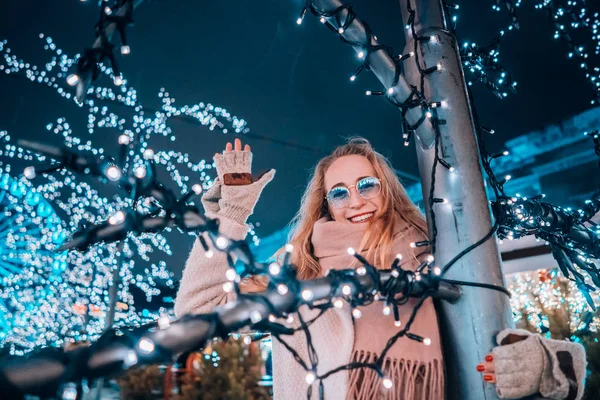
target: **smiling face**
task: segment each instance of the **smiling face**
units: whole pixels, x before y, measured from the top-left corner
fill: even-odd
[[[347,223],[363,223],[372,222],[383,210],[383,197],[381,192],[376,196],[369,199],[365,199],[359,195],[355,186],[357,182],[366,177],[377,177],[376,173],[370,161],[365,157],[361,155],[347,155],[337,158],[326,171],[324,176],[325,192],[328,193],[333,188],[337,186],[343,186],[350,187],[350,199],[347,205],[341,208],[335,208],[330,205],[328,207],[330,214],[335,221]]]

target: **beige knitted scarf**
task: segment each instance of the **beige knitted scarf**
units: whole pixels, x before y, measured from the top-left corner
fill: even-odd
[[[399,338],[386,354],[383,366],[385,374],[392,379],[393,385],[391,389],[385,389],[375,371],[368,368],[351,369],[349,373],[349,387],[346,399],[355,399],[442,400],[444,396],[444,371],[437,318],[432,299],[427,299],[419,311],[411,327],[411,332],[431,339],[431,345],[426,345],[404,337]],[[312,239],[315,255],[318,259],[324,274],[330,269],[348,268],[354,258],[348,254],[347,250],[350,246],[357,250],[369,224],[352,224],[336,222],[325,216],[315,224]],[[361,309],[361,317],[355,320],[354,345],[350,362],[374,362],[385,347],[388,340],[403,327],[395,327],[393,315],[383,315],[383,303],[375,302]],[[412,249],[409,243],[428,239],[423,234],[399,217],[392,247],[393,255],[400,253],[403,257],[402,268],[414,270],[418,265],[417,257],[420,248]],[[399,307],[401,324],[407,321],[417,301],[412,299],[406,304]],[[366,254],[366,249],[362,249],[361,254]]]

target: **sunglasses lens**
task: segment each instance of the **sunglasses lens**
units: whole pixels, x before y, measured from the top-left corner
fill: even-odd
[[[327,198],[330,205],[335,208],[340,208],[346,205],[349,199],[349,192],[347,188],[343,187],[335,187],[328,192]]]
[[[372,177],[368,177],[361,180],[357,183],[356,188],[358,192],[362,197],[366,199],[370,199],[378,195],[381,189],[381,185],[379,179]]]

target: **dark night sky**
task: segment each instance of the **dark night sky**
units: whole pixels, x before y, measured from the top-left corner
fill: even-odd
[[[225,107],[233,114],[247,119],[252,133],[329,150],[349,135],[362,135],[370,139],[378,150],[389,156],[397,169],[418,176],[415,149],[402,146],[399,112],[384,100],[364,96],[364,90],[381,88],[375,78],[367,72],[351,85],[348,78],[359,64],[353,51],[309,14],[301,27],[295,23],[302,2],[298,0],[158,1],[142,3],[135,15],[136,24],[129,31],[132,54],[121,61],[122,70],[146,106],[159,107],[156,95],[161,87],[166,87],[180,105],[208,102]],[[501,101],[480,84],[473,87],[476,105],[481,123],[494,128],[497,133],[486,140],[491,151],[498,151],[506,140],[559,121],[589,108],[592,91],[576,63],[568,59],[566,45],[552,38],[553,31],[544,13],[533,9],[531,2],[524,2],[520,12],[522,31],[509,33],[501,48],[501,62],[519,83],[519,93]],[[48,60],[37,35],[42,32],[53,37],[58,46],[72,56],[94,42],[93,26],[97,18],[96,2],[81,3],[75,0],[15,0],[4,3],[0,17],[0,39],[7,39],[9,47],[20,57],[38,64]],[[248,140],[254,151],[256,171],[272,167],[277,169],[275,181],[265,190],[253,219],[261,222],[258,235],[265,236],[284,226],[296,210],[310,169],[322,154],[287,147],[260,140]],[[44,139],[44,126],[62,116],[67,117],[81,137],[87,136],[85,125],[86,112],[60,97],[51,89],[0,74],[0,130],[7,130],[15,137]],[[461,2],[458,29],[459,39],[485,44],[509,21],[508,13],[491,11],[492,0]],[[357,0],[352,2],[358,15],[369,23],[381,42],[392,46],[398,53],[404,45],[399,2],[395,0]],[[179,139],[174,148],[188,152],[198,159],[210,157],[234,137],[213,133],[205,128],[176,122],[173,126]],[[174,271],[180,271],[192,239],[169,262]]]

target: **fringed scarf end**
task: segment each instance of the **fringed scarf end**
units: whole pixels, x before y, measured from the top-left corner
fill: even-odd
[[[350,369],[348,391],[346,400],[370,400],[374,399],[397,400],[444,400],[444,371],[442,359],[427,362],[399,359],[401,360],[391,359],[386,357],[383,364],[383,372],[393,383],[392,387],[388,389],[383,386],[381,379],[373,369],[369,368]],[[352,362],[374,363],[377,358],[377,354],[363,351],[354,351],[352,357]]]

